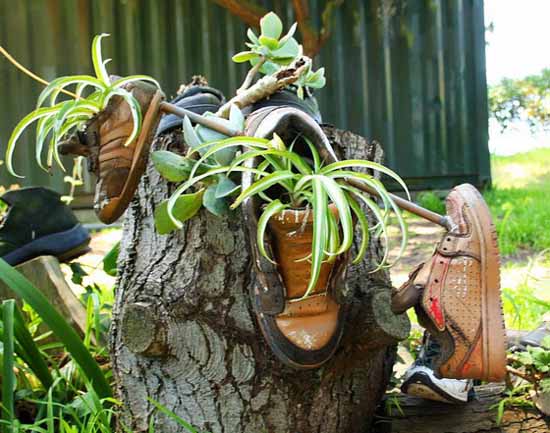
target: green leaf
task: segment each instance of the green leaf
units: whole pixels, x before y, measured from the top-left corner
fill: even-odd
[[[16,177],[22,178],[24,176],[20,176],[13,171],[13,155],[16,142],[27,127],[35,121],[39,120],[40,118],[52,116],[59,111],[63,103],[62,103],[52,107],[47,107],[36,109],[24,117],[15,127],[8,141],[6,152],[6,167],[9,173]]]
[[[279,44],[281,47],[285,45],[292,37],[293,40],[293,37],[297,28],[297,22],[293,23],[289,30],[285,36],[279,40]]]
[[[177,200],[185,191],[197,183],[203,180],[220,174],[227,173],[230,167],[228,165],[223,167],[212,168],[203,174],[191,178],[177,188],[176,190],[168,200],[167,209],[168,214],[172,222],[177,228],[181,228],[183,226],[181,222],[173,216],[172,211]],[[233,171],[248,172],[264,175],[264,173],[256,169],[241,167],[235,167]]]
[[[47,390],[53,383],[53,379],[50,373],[48,366],[35,343],[19,310],[16,305],[14,312],[14,333],[16,340],[24,351],[26,355],[25,360],[26,363]]]
[[[13,431],[10,425],[13,421],[15,417],[14,395],[15,387],[15,377],[14,368],[15,364],[14,347],[14,319],[15,301],[12,299],[3,301],[2,305],[3,345],[2,385],[2,419],[8,423],[8,427],[1,430],[7,433]]]
[[[228,196],[236,192],[241,187],[238,185],[225,175],[219,175],[218,180],[217,187],[215,193],[215,198],[223,198]]]
[[[26,301],[36,312],[59,339],[63,344],[74,360],[80,367],[83,373],[92,384],[99,396],[103,398],[111,396],[111,389],[102,372],[98,365],[84,345],[76,332],[57,311],[50,303],[44,295],[21,274],[0,258],[0,279],[19,297]]]
[[[132,75],[130,76],[124,77],[116,80],[111,84],[110,88],[115,88],[120,87],[135,81],[141,81],[150,82],[154,84],[159,90],[161,87],[158,81],[151,77],[147,75]]]
[[[283,26],[282,22],[278,16],[274,12],[270,12],[264,16],[260,21],[261,35],[267,37],[271,38],[277,41],[282,34]],[[262,40],[260,36],[260,43]]]
[[[160,173],[162,177],[171,182],[179,183],[189,178],[193,163],[188,159],[182,156],[166,150],[159,150],[152,153],[151,158],[156,169]]]
[[[104,257],[102,261],[103,265],[104,272],[111,276],[116,276],[118,271],[117,263],[120,250],[120,241],[116,243]]]
[[[236,104],[231,104],[230,109],[229,119],[229,123],[233,129],[238,130],[236,131],[240,131],[244,130],[245,118],[242,112],[238,107]]]
[[[154,400],[148,397],[148,401],[156,407],[159,411],[163,413],[168,417],[175,421],[179,425],[186,429],[190,433],[198,433],[198,431],[193,428],[193,426],[178,416],[161,404]]]
[[[107,33],[103,33],[95,36],[92,43],[92,62],[96,76],[100,80],[106,85],[109,86],[111,83],[102,58],[101,45],[101,41],[104,37],[111,36]]]
[[[321,172],[323,174],[327,174],[335,170],[340,170],[344,168],[351,168],[356,167],[369,169],[381,172],[389,176],[395,180],[399,183],[406,193],[409,200],[410,200],[410,195],[407,187],[405,183],[400,176],[390,169],[378,163],[372,161],[360,160],[343,160],[345,161],[340,161],[330,164],[322,169]]]
[[[284,204],[279,200],[277,199],[268,204],[263,211],[258,221],[257,228],[257,244],[260,254],[266,258],[269,261],[274,264],[277,264],[273,259],[269,257],[265,248],[265,232],[268,224],[271,217],[289,207]]]
[[[278,49],[271,51],[270,55],[270,59],[278,61],[282,60],[286,60],[285,63],[290,63],[299,55],[300,51],[300,47],[297,41],[294,38],[290,38],[285,44],[280,46]]]
[[[133,95],[129,92],[121,88],[117,88],[115,89],[111,89],[110,92],[105,101],[105,104],[107,104],[110,98],[115,95],[121,96],[128,104],[130,108],[132,116],[133,122],[133,128],[131,133],[124,144],[124,146],[127,146],[135,140],[138,136],[141,129],[142,115],[141,111],[141,107],[139,103]]]
[[[104,83],[96,78],[88,75],[75,75],[77,76],[60,77],[53,80],[43,89],[38,98],[36,108],[40,108],[49,96],[51,95],[50,99],[51,105],[54,105],[57,96],[63,88],[73,84],[79,84],[79,86],[91,86],[100,90],[105,90],[106,88]]]
[[[271,51],[271,50],[275,50],[279,47],[278,41],[277,39],[271,38],[263,35],[259,37],[260,43]]]
[[[280,172],[275,172],[268,175],[251,185],[238,196],[231,206],[232,209],[234,209],[240,205],[245,199],[253,195],[263,192],[272,186],[278,184],[286,188],[284,181],[288,179],[294,179],[297,175],[289,171],[278,171]]]
[[[365,256],[367,252],[369,241],[369,224],[367,219],[365,215],[358,202],[348,193],[345,193],[347,198],[350,206],[356,216],[362,234],[361,238],[361,242],[359,247],[358,252],[352,263],[355,264],[359,263]]]
[[[184,140],[190,149],[195,149],[200,147],[202,143],[201,139],[200,139],[192,125],[190,120],[187,116],[183,118],[182,130],[183,129]]]
[[[320,274],[322,264],[324,259],[327,242],[328,229],[327,212],[331,212],[328,208],[328,199],[324,188],[319,177],[312,177],[312,181],[313,195],[311,204],[313,208],[313,233],[311,255],[311,266],[310,279],[305,293],[302,298],[306,298],[316,285]]]
[[[255,58],[259,58],[259,54],[252,51],[244,51],[236,54],[232,57],[233,62],[238,63],[243,63]]]
[[[222,216],[227,214],[229,210],[229,206],[226,199],[216,197],[216,193],[218,186],[217,184],[211,184],[206,190],[203,196],[202,203],[203,205],[208,211],[217,216]]]
[[[247,31],[247,35],[249,39],[253,44],[258,45],[259,45],[259,42],[258,38],[252,29],[249,28]]]
[[[188,220],[197,214],[201,207],[204,190],[201,190],[195,193],[181,195],[175,200],[172,211],[173,217],[177,219],[180,224]],[[168,200],[165,200],[156,208],[154,214],[155,225],[159,234],[167,234],[179,228],[176,224],[174,224],[168,212]]]

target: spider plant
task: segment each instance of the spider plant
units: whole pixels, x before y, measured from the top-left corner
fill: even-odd
[[[254,183],[243,191],[239,185],[219,197],[233,197],[230,209],[235,209],[250,197],[257,196],[265,203],[258,221],[258,249],[264,257],[274,263],[274,258],[268,256],[265,246],[267,225],[270,219],[280,212],[307,208],[313,213],[313,236],[311,253],[306,259],[311,262],[311,276],[304,298],[317,284],[323,261],[331,262],[351,248],[356,235],[354,218],[358,225],[361,239],[353,262],[357,263],[363,259],[367,251],[371,231],[376,231],[382,238],[386,247],[384,255],[375,270],[388,266],[388,227],[390,212],[395,213],[401,232],[400,257],[407,243],[406,225],[399,209],[380,181],[371,175],[353,170],[358,169],[378,171],[396,180],[408,194],[407,187],[401,178],[387,167],[371,161],[359,160],[345,160],[327,164],[323,162],[316,147],[307,139],[307,156],[293,150],[293,144],[289,147],[275,134],[271,140],[251,137],[236,137],[214,142],[203,143],[191,148],[186,158],[180,156],[179,165],[172,164],[170,168],[180,173],[180,179],[187,179],[162,206],[156,216],[169,228],[165,231],[182,227],[182,222],[195,214],[200,207],[200,194],[204,194],[205,188],[221,176],[228,178],[239,172],[253,172]],[[215,155],[231,148],[244,149],[228,164],[215,163]],[[369,195],[346,182],[351,179],[371,187],[381,196],[380,207]],[[374,226],[370,227],[364,208],[371,210],[377,222]],[[256,157],[261,162],[252,168],[250,161]],[[338,211],[337,219],[330,210],[331,203]],[[166,167],[159,163],[161,173],[166,172]],[[184,194],[194,187],[196,192]]]
[[[9,139],[6,152],[6,167],[11,174],[18,177],[13,168],[13,155],[16,144],[23,132],[32,124],[36,122],[35,158],[39,166],[45,170],[50,169],[55,161],[64,172],[65,170],[57,149],[58,142],[67,134],[76,129],[85,128],[86,122],[106,107],[112,97],[116,95],[122,97],[130,106],[133,119],[133,130],[125,144],[129,144],[138,136],[141,126],[141,110],[138,101],[122,86],[138,80],[151,82],[160,88],[159,83],[151,77],[144,75],[133,75],[111,81],[105,65],[112,59],[103,59],[101,47],[101,40],[109,34],[104,33],[94,37],[92,44],[91,55],[95,76],[85,75],[64,76],[55,79],[47,85],[39,95],[35,109],[21,120],[13,131]],[[49,137],[48,147],[45,167],[42,160],[43,148]],[[70,99],[59,101],[61,94],[70,95]],[[71,86],[75,86],[74,92],[66,90]]]

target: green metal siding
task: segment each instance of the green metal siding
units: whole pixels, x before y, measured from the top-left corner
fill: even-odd
[[[490,181],[488,145],[483,0],[410,0],[393,2],[386,0],[346,0],[334,17],[333,34],[316,61],[327,68],[327,87],[318,93],[325,121],[378,140],[386,150],[388,164],[406,179],[413,189],[448,188],[464,180],[479,185]],[[145,73],[157,77],[167,92],[174,94],[179,84],[188,80],[192,74],[202,74],[228,94],[237,87],[245,72],[244,66],[231,63],[230,55],[242,48],[246,26],[226,11],[207,0],[17,0],[0,0],[0,43],[20,61],[45,78],[91,71],[89,48],[94,33],[109,32],[113,36],[104,42],[105,56],[114,58],[109,70],[118,74]],[[41,86],[16,71],[6,60],[0,59],[0,150],[4,150],[8,135],[20,118],[31,110]],[[19,183],[49,185],[58,190],[65,190],[62,174],[56,171],[51,176],[38,169],[34,161],[31,143],[29,139],[20,143],[16,155],[16,169],[28,177]],[[291,1],[262,1],[264,7],[276,10],[289,24],[292,20]],[[312,0],[311,15],[319,17],[324,1]],[[0,185],[18,182],[0,168]],[[383,14],[383,5],[397,4],[394,14]],[[90,181],[83,192],[92,192]]]

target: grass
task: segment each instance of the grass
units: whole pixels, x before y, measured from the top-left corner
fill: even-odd
[[[491,210],[496,222],[500,249],[503,256],[520,253],[524,251],[539,252],[550,247],[550,230],[546,229],[550,216],[550,149],[539,149],[506,157],[492,157],[493,188],[485,192],[484,196]]]

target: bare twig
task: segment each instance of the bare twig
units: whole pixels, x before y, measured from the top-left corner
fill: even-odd
[[[281,89],[297,81],[311,63],[311,59],[305,56],[298,59],[287,67],[281,70],[276,75],[268,75],[259,80],[253,85],[246,90],[238,94],[220,108],[216,114],[221,117],[227,118],[231,105],[235,105],[241,109],[269,96]]]
[[[531,383],[534,383],[537,379],[528,374],[514,368],[510,366],[507,366],[507,371],[512,374],[521,378]]]
[[[10,61],[13,65],[19,69],[27,75],[40,83],[46,86],[50,84],[48,81],[37,75],[22,65],[18,62],[0,45],[0,53],[6,57],[8,61]],[[71,92],[61,88],[61,92],[74,98],[78,99],[77,95]]]
[[[262,56],[258,63],[252,68],[249,71],[243,83],[240,88],[236,91],[237,95],[241,93],[250,87],[255,76],[266,61],[266,57]]]

